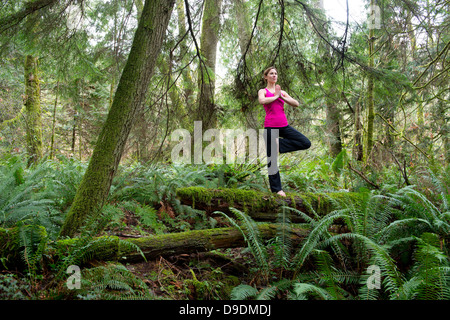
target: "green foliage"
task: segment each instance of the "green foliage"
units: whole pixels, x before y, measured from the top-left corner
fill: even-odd
[[[267,262],[268,255],[266,247],[262,241],[259,230],[255,222],[245,213],[241,211],[234,208],[229,208],[236,216],[241,223],[241,225],[239,224],[227,215],[222,212],[218,211],[216,212],[221,214],[227,218],[233,226],[235,226],[243,235],[249,246],[250,251],[255,259],[259,269],[262,279],[266,279],[266,282],[269,275],[269,270],[270,272],[268,261]]]
[[[275,260],[267,250],[261,250],[265,245],[260,238],[251,233],[255,228],[255,223],[241,212],[233,211],[239,218],[240,223],[232,222],[245,236],[259,269],[271,274],[279,274],[278,279],[263,283],[258,287],[242,284],[232,290],[232,299],[248,299],[273,298],[280,295],[290,299],[321,299],[325,300],[370,299],[429,299],[434,300],[447,299],[450,291],[447,220],[447,214],[444,213],[422,193],[416,190],[411,186],[407,186],[392,194],[380,195],[373,192],[365,192],[361,194],[361,201],[356,206],[354,202],[339,202],[340,208],[321,218],[313,218],[292,208],[287,209],[280,213],[279,228],[277,235],[273,242],[275,246]],[[294,249],[284,235],[289,229],[289,221],[285,215],[286,210],[302,215],[312,229],[300,247]],[[379,276],[380,288],[375,288],[368,286],[373,275],[368,272],[370,266],[375,266],[380,272]],[[414,253],[405,267],[405,261],[400,264],[398,253],[409,249],[413,247]],[[348,232],[336,234],[330,230],[333,225],[343,223],[348,228]],[[441,208],[447,210],[446,194],[441,193]],[[441,183],[435,179],[437,190],[441,190]],[[273,272],[280,266],[285,272]]]
[[[374,191],[362,188],[356,193],[339,192],[325,193],[301,193],[307,213],[285,206],[277,206],[277,228],[275,237],[265,242],[261,237],[258,226],[245,212],[232,208],[235,219],[226,216],[226,222],[236,227],[245,236],[252,259],[245,259],[251,267],[249,275],[240,277],[241,285],[234,281],[228,283],[223,270],[216,269],[217,279],[210,271],[190,277],[177,289],[190,297],[220,299],[234,286],[229,297],[233,299],[317,299],[338,300],[413,299],[448,300],[450,293],[449,270],[449,197],[444,169],[421,172],[419,176],[411,176],[411,181],[424,183],[396,188],[396,184]],[[202,211],[181,205],[177,191],[181,187],[191,187],[189,197],[199,197],[206,201],[214,196],[212,189],[223,194],[229,201],[243,201],[250,207],[259,191],[249,187],[254,178],[250,175],[241,180],[233,177],[240,173],[218,166],[179,167],[166,165],[142,166],[124,166],[116,177],[109,199],[100,212],[90,217],[76,239],[60,239],[58,247],[55,242],[64,212],[70,204],[85,167],[78,161],[61,159],[41,162],[29,168],[20,156],[12,156],[0,158],[0,200],[2,239],[7,239],[8,245],[15,247],[18,255],[1,257],[2,267],[16,259],[25,267],[25,277],[16,283],[9,276],[0,283],[11,283],[11,289],[0,289],[0,295],[22,299],[40,296],[39,289],[45,282],[46,290],[44,295],[77,299],[155,299],[144,283],[123,266],[113,264],[91,267],[88,261],[123,252],[139,251],[138,247],[113,235],[113,230],[127,227],[124,222],[126,217],[138,221],[133,231],[155,233],[171,232],[187,228],[208,228],[214,225]],[[69,291],[65,288],[66,272],[69,265],[83,265],[82,290]],[[293,244],[289,235],[293,230],[292,218],[295,214],[303,219],[302,227],[311,230],[299,247]],[[332,170],[332,161],[322,160],[311,166],[311,190],[315,190],[315,183],[323,181],[326,170]],[[369,288],[368,283],[373,275],[367,271],[370,266],[378,266],[380,273],[380,288]],[[322,186],[320,190],[337,190],[342,181]],[[303,168],[296,168],[285,174],[295,176],[305,172]],[[329,213],[322,217],[320,213],[325,206]],[[342,165],[340,175],[347,175],[346,168]],[[396,175],[393,171],[385,171],[383,176]],[[238,189],[222,188],[234,184]],[[175,285],[167,279],[167,287]]]
[[[13,274],[0,274],[0,300],[26,300],[27,298],[24,293],[27,288],[27,286],[19,282]]]
[[[158,221],[156,208],[155,210],[152,206],[143,206],[141,207],[137,207],[136,210],[136,215],[141,218],[140,219],[143,225],[151,228],[158,234],[163,233],[165,229],[165,226],[159,221]]]
[[[156,298],[143,281],[132,273],[124,266],[120,264],[109,263],[98,267],[84,269],[81,276],[81,289],[77,293],[77,298],[84,300],[132,300],[139,299],[152,300]]]
[[[398,293],[398,299],[411,300],[411,299],[426,300],[448,300],[450,293],[450,277],[449,258],[440,248],[440,243],[439,238],[436,234],[428,233],[423,233],[421,238],[416,238],[417,243],[414,258],[414,264],[409,272],[409,279],[404,282]]]
[[[30,169],[25,169],[25,164],[19,160],[12,158],[5,165],[0,168],[0,226],[5,227],[11,227],[19,222],[24,223],[28,221],[37,221],[48,229],[50,235],[53,237],[58,230],[58,226],[61,222],[61,211],[58,210],[58,197],[55,186],[58,182],[51,179],[51,170],[44,163]]]

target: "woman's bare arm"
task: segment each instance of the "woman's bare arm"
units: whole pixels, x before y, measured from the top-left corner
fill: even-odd
[[[279,98],[279,95],[276,95],[272,97],[266,97],[265,94],[265,89],[260,89],[258,92],[258,99],[260,104],[265,105],[270,103],[274,101]]]
[[[294,107],[298,107],[299,106],[299,102],[291,97],[289,94],[284,91],[282,91],[281,98],[288,104]]]

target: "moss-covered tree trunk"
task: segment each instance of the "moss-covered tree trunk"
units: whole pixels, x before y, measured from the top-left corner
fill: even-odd
[[[202,23],[202,29],[200,43],[200,49],[204,63],[200,64],[198,80],[199,78],[199,90],[197,120],[201,120],[204,131],[205,129],[216,127],[217,118],[216,107],[214,103],[215,77],[215,72],[217,49],[219,29],[220,29],[220,16],[222,0],[209,0],[205,2]]]
[[[25,61],[24,69],[25,73],[25,96],[26,118],[26,131],[27,149],[29,157],[28,165],[38,162],[42,157],[42,126],[41,113],[40,92],[40,88],[38,72],[38,58],[27,54]]]
[[[246,190],[229,188],[217,189],[208,189],[200,187],[187,187],[176,189],[177,196],[181,203],[200,210],[204,210],[207,215],[216,215],[215,211],[219,211],[227,214],[233,214],[231,207],[243,211],[253,219],[259,221],[276,221],[280,212],[291,215],[290,221],[295,222],[305,222],[304,217],[284,208],[287,207],[296,209],[313,218],[322,217],[348,204],[357,207],[362,200],[360,193],[344,192],[322,193],[290,193],[287,197],[283,197],[264,192],[253,190]]]
[[[152,259],[162,256],[210,251],[222,248],[232,248],[248,246],[243,234],[238,229],[231,227],[219,228],[190,231],[148,236],[148,237],[125,239],[120,242],[118,236],[104,236],[95,238],[95,244],[91,243],[90,247],[85,249],[84,264],[93,261],[108,261],[117,260],[123,262],[137,262],[145,259]],[[0,227],[0,256],[6,258],[0,262],[0,270],[6,267],[10,268],[25,269],[24,260],[21,256],[20,231],[18,227],[11,229],[4,229]],[[55,261],[65,258],[75,245],[81,246],[77,243],[85,241],[77,238],[57,240],[50,246],[46,246],[46,237],[45,228],[39,227],[35,232],[41,239],[45,255]],[[301,243],[309,233],[309,230],[294,224],[287,230],[293,245]],[[270,239],[275,237],[280,227],[276,224],[265,223],[257,225],[261,238]],[[142,252],[137,252],[136,245]],[[130,243],[135,246],[128,245]]]
[[[61,230],[60,236],[73,236],[79,229],[89,215],[94,214],[103,204],[109,192],[112,180],[115,174],[138,109],[145,97],[158,55],[164,38],[175,0],[146,0],[143,9],[134,38],[130,53],[119,82],[111,108],[98,139],[89,164]]]

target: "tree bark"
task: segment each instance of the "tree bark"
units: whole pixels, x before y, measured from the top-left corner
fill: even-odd
[[[201,230],[197,230],[139,238],[129,239],[126,240],[138,246],[143,252],[147,259],[155,258],[161,256],[168,256],[185,253],[203,252],[223,248],[234,248],[248,246],[241,232],[235,228],[230,227],[228,228],[220,228]],[[263,239],[269,239],[276,236],[277,228],[277,224],[259,224],[258,228]],[[119,256],[119,260],[126,261],[131,261],[142,260],[141,254],[137,252],[128,250],[118,255],[117,252],[112,251],[112,257]],[[309,230],[298,228],[291,228],[290,234],[293,241],[298,243],[307,236]]]
[[[236,23],[238,28],[239,36],[239,45],[242,58],[246,53],[251,54],[250,44],[251,32],[251,27],[246,6],[244,0],[232,0],[233,4],[234,14],[236,18]]]
[[[25,61],[25,95],[26,117],[26,129],[27,149],[29,157],[28,165],[38,162],[42,157],[42,124],[41,115],[40,92],[40,88],[38,72],[38,59],[30,55],[27,55]]]
[[[371,72],[368,76],[367,97],[367,108],[368,112],[367,119],[367,141],[365,150],[364,155],[364,162],[368,163],[367,162],[373,146],[374,126],[374,120],[375,116],[374,111],[374,78]],[[375,40],[374,29],[372,25],[369,30],[369,65],[370,69],[374,69],[374,44]],[[371,7],[375,6],[374,0],[371,0]]]
[[[149,84],[164,38],[175,0],[146,0],[134,38],[128,59],[119,82],[113,102],[104,125],[100,134],[88,167],[75,196],[74,201],[68,213],[60,233],[61,236],[73,236],[83,224],[88,216],[94,214],[101,207],[109,192],[112,180],[115,174],[123,152],[129,133],[134,122],[136,113],[146,95]]]
[[[217,116],[216,107],[214,101],[215,79],[215,72],[217,51],[218,37],[220,26],[220,15],[222,4],[222,0],[209,0],[205,2],[202,23],[202,29],[200,43],[200,51],[203,59],[200,63],[198,79],[199,83],[199,91],[198,104],[197,119],[202,121],[202,126],[203,130],[216,127],[217,121]]]
[[[354,122],[355,133],[354,136],[353,157],[354,159],[358,161],[362,161],[363,159],[363,145],[362,134],[361,113],[361,105],[359,99],[355,105]]]

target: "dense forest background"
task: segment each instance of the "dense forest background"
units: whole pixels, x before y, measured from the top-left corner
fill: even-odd
[[[450,231],[449,190],[450,131],[449,121],[450,5],[449,1],[365,0],[364,22],[339,22],[326,15],[321,0],[196,0],[156,1],[132,0],[50,0],[2,1],[0,7],[0,236],[10,240],[15,231],[20,235],[14,247],[4,240],[1,249],[0,297],[8,299],[102,299],[134,297],[182,299],[275,298],[305,299],[446,299],[450,297],[448,237]],[[170,153],[178,142],[171,139],[172,132],[183,127],[194,135],[194,121],[201,121],[205,129],[262,129],[265,113],[257,98],[257,91],[265,86],[262,71],[272,65],[277,67],[280,87],[301,102],[298,108],[286,107],[288,122],[313,141],[309,150],[281,156],[280,168],[287,195],[348,193],[362,196],[356,203],[345,201],[319,218],[319,208],[312,209],[315,218],[303,220],[311,231],[303,244],[295,245],[278,234],[263,241],[256,224],[244,211],[233,208],[237,220],[224,214],[214,215],[180,201],[179,188],[204,187],[204,194],[219,189],[239,191],[255,191],[254,198],[269,197],[265,160],[230,164],[173,164]],[[121,235],[123,239],[232,226],[246,234],[249,249],[222,249],[210,255],[189,252],[133,265],[113,264],[91,265],[82,272],[83,289],[76,293],[65,286],[67,266],[88,263],[99,235]],[[364,283],[369,265],[379,266],[382,277],[381,289],[368,290]],[[58,242],[76,236],[83,241],[72,245],[65,258],[52,260],[47,250],[58,252]],[[347,232],[336,235],[328,228],[338,220]],[[11,247],[22,257],[16,265]],[[279,225],[291,225],[285,218]]]

